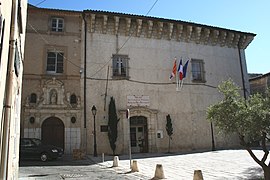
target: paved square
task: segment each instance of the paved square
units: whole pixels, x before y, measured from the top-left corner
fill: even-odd
[[[138,160],[137,161],[139,172],[129,173],[137,179],[149,179],[153,178],[155,174],[156,164],[162,164],[164,174],[166,179],[175,179],[179,180],[181,179],[185,180],[189,179],[193,179],[194,170],[201,170],[205,180],[244,179],[259,179],[264,176],[262,170],[260,167],[250,156],[246,150],[219,150],[221,151],[204,152],[200,153],[184,154],[138,154],[132,155],[134,160]],[[130,170],[129,167],[130,162],[128,156],[119,156],[119,167],[114,167],[115,171],[120,174],[125,174],[127,175]],[[99,164],[106,167],[112,167],[113,161],[106,161],[103,163]],[[254,150],[254,152],[260,160],[263,155],[263,151],[259,150]]]

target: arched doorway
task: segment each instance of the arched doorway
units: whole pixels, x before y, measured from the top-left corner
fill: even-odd
[[[42,140],[44,143],[54,145],[60,147],[64,149],[64,125],[62,121],[59,118],[55,117],[49,117],[51,118],[47,118],[42,124],[42,128],[41,135]]]
[[[130,137],[131,149],[132,153],[144,153],[148,152],[148,133],[147,122],[147,118],[143,116],[134,116],[130,118]]]

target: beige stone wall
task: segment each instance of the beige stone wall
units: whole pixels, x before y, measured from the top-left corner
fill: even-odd
[[[21,121],[22,137],[30,137],[41,138],[42,128],[42,123],[47,119],[51,117],[57,117],[64,123],[64,145],[65,153],[70,154],[75,149],[81,148],[81,133],[82,119],[81,86],[80,82],[81,76],[81,36],[81,20],[80,13],[74,12],[33,8],[29,8],[28,13],[28,19],[26,40],[25,61],[25,67],[23,83],[22,110]],[[49,74],[46,72],[47,54],[47,50],[61,50],[64,54],[64,72],[60,74]],[[52,32],[50,29],[50,21],[52,17],[63,18],[64,20],[64,32]],[[50,104],[50,92],[53,88],[57,91],[58,98],[56,104]],[[76,94],[78,103],[74,108],[70,103],[69,100],[71,94]],[[31,93],[36,93],[38,103],[34,104],[28,103]],[[35,117],[35,123],[31,124],[29,121],[30,117]],[[71,120],[72,116],[76,118],[76,122],[72,124]]]
[[[267,89],[268,88],[270,83],[269,78],[269,74],[264,74],[266,75],[263,75],[253,78],[249,80],[251,92],[251,94],[260,93],[264,94]]]
[[[95,104],[98,110],[97,117],[97,128],[101,125],[107,124],[108,116],[108,112],[103,110],[107,68],[102,68],[106,62],[110,69],[108,88],[107,107],[110,95],[115,98],[117,110],[125,110],[127,108],[127,95],[145,95],[150,97],[150,105],[146,111],[153,110],[158,112],[148,114],[141,111],[131,113],[136,116],[141,115],[148,117],[148,128],[149,152],[163,151],[167,151],[168,143],[168,139],[166,131],[166,115],[170,113],[174,129],[172,145],[172,150],[175,151],[201,149],[211,149],[211,137],[210,124],[206,119],[206,110],[209,105],[214,103],[222,98],[216,88],[222,81],[231,78],[241,87],[242,83],[239,58],[238,49],[234,48],[216,46],[204,45],[199,44],[164,40],[151,39],[140,37],[131,37],[119,53],[126,55],[130,58],[129,63],[129,80],[112,80],[112,63],[111,58],[116,52],[117,42],[120,46],[126,41],[128,37],[119,36],[119,39],[114,35],[92,33],[88,33],[87,64],[88,69],[87,76],[91,78],[87,82],[87,91],[92,92],[87,97],[87,102],[89,107]],[[175,84],[169,81],[169,77],[173,63],[174,57],[180,58],[183,57],[184,63],[187,58],[204,60],[205,75],[206,83],[196,83],[192,82],[191,73],[191,63],[189,66],[182,90],[177,93]],[[118,129],[119,129],[117,152],[122,153],[127,153],[127,126],[125,122],[125,115],[119,113],[120,120]],[[236,146],[238,140],[235,138],[219,136],[215,130],[216,147],[229,147]],[[106,139],[106,133],[98,132],[98,152],[103,152],[110,153],[110,147]],[[158,139],[156,135],[158,130],[163,131],[164,139]],[[90,131],[94,128],[91,122],[88,127]],[[91,147],[93,141],[92,136],[88,141]],[[87,114],[91,117],[90,107]],[[88,148],[91,152],[93,148]],[[243,74],[246,75],[246,69]]]
[[[129,126],[125,116],[125,109],[130,108],[132,116],[142,116],[147,118],[148,152],[166,152],[168,147],[168,137],[166,131],[166,115],[171,115],[174,131],[171,147],[171,151],[186,151],[202,149],[211,149],[211,135],[210,124],[206,119],[206,110],[209,105],[219,101],[222,97],[215,88],[223,81],[232,78],[241,88],[243,84],[240,63],[241,56],[246,90],[248,83],[244,50],[253,39],[254,34],[239,32],[225,29],[178,21],[119,14],[85,11],[85,15],[87,31],[85,40],[84,24],[81,12],[51,10],[34,8],[29,10],[27,33],[27,41],[25,58],[27,62],[25,66],[22,112],[22,125],[24,136],[40,137],[42,122],[52,115],[61,119],[65,127],[65,148],[69,154],[75,149],[87,149],[86,154],[93,154],[93,117],[91,108],[94,104],[97,108],[96,123],[97,146],[98,154],[104,153],[108,154],[112,153],[109,145],[107,132],[101,132],[100,127],[108,124],[108,106],[111,95],[115,98],[118,115],[120,119],[118,126],[118,136],[116,154],[128,153]],[[185,64],[187,59],[199,59],[204,61],[205,78],[206,82],[195,83],[191,78],[192,70],[190,61],[182,91],[176,91],[175,80],[169,81],[170,74],[175,56],[178,60],[182,57]],[[46,75],[46,53],[48,49],[61,49],[65,55],[64,73],[60,75]],[[128,55],[128,79],[121,79],[112,77],[112,56],[117,53],[123,55]],[[237,139],[233,136],[228,137],[219,135],[214,128],[216,147],[236,147]],[[52,33],[49,28],[49,21],[50,17],[62,17],[65,22],[64,33]],[[145,107],[139,106],[131,107],[127,106],[127,96],[149,96],[149,106]],[[33,107],[27,105],[27,98],[32,92],[36,92],[39,98],[45,93],[47,99],[37,106]],[[70,92],[80,96],[80,106],[74,109],[70,108],[66,100]],[[63,99],[55,105],[49,105],[49,90],[54,88],[60,93]],[[86,102],[83,102],[84,88],[84,73],[84,58],[86,58]],[[30,115],[38,118],[37,124],[28,126]],[[59,86],[47,85],[54,77]],[[70,124],[70,119],[75,114],[78,121],[74,124]],[[106,91],[107,71],[108,66],[109,71],[106,101],[104,100]],[[86,120],[84,117],[83,104],[86,103]],[[164,133],[162,138],[157,138],[157,133]],[[84,57],[84,43],[86,43],[86,57]],[[84,119],[86,122],[86,128],[84,128]]]

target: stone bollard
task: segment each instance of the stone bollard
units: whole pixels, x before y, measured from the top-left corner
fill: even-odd
[[[193,180],[203,180],[203,178],[202,171],[200,170],[194,170],[194,175]]]
[[[155,174],[154,178],[160,179],[164,179],[165,178],[163,170],[162,164],[157,164],[156,167]]]
[[[118,167],[119,161],[119,160],[118,156],[114,156],[113,165],[113,167]]]
[[[139,172],[138,165],[137,164],[137,160],[133,160],[131,171],[132,172]]]

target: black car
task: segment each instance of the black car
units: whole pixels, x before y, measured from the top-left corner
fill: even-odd
[[[63,149],[52,145],[49,145],[43,144],[41,140],[40,139],[32,138],[21,138],[20,141],[20,159],[39,159],[44,162],[50,159],[56,159],[63,156]]]

